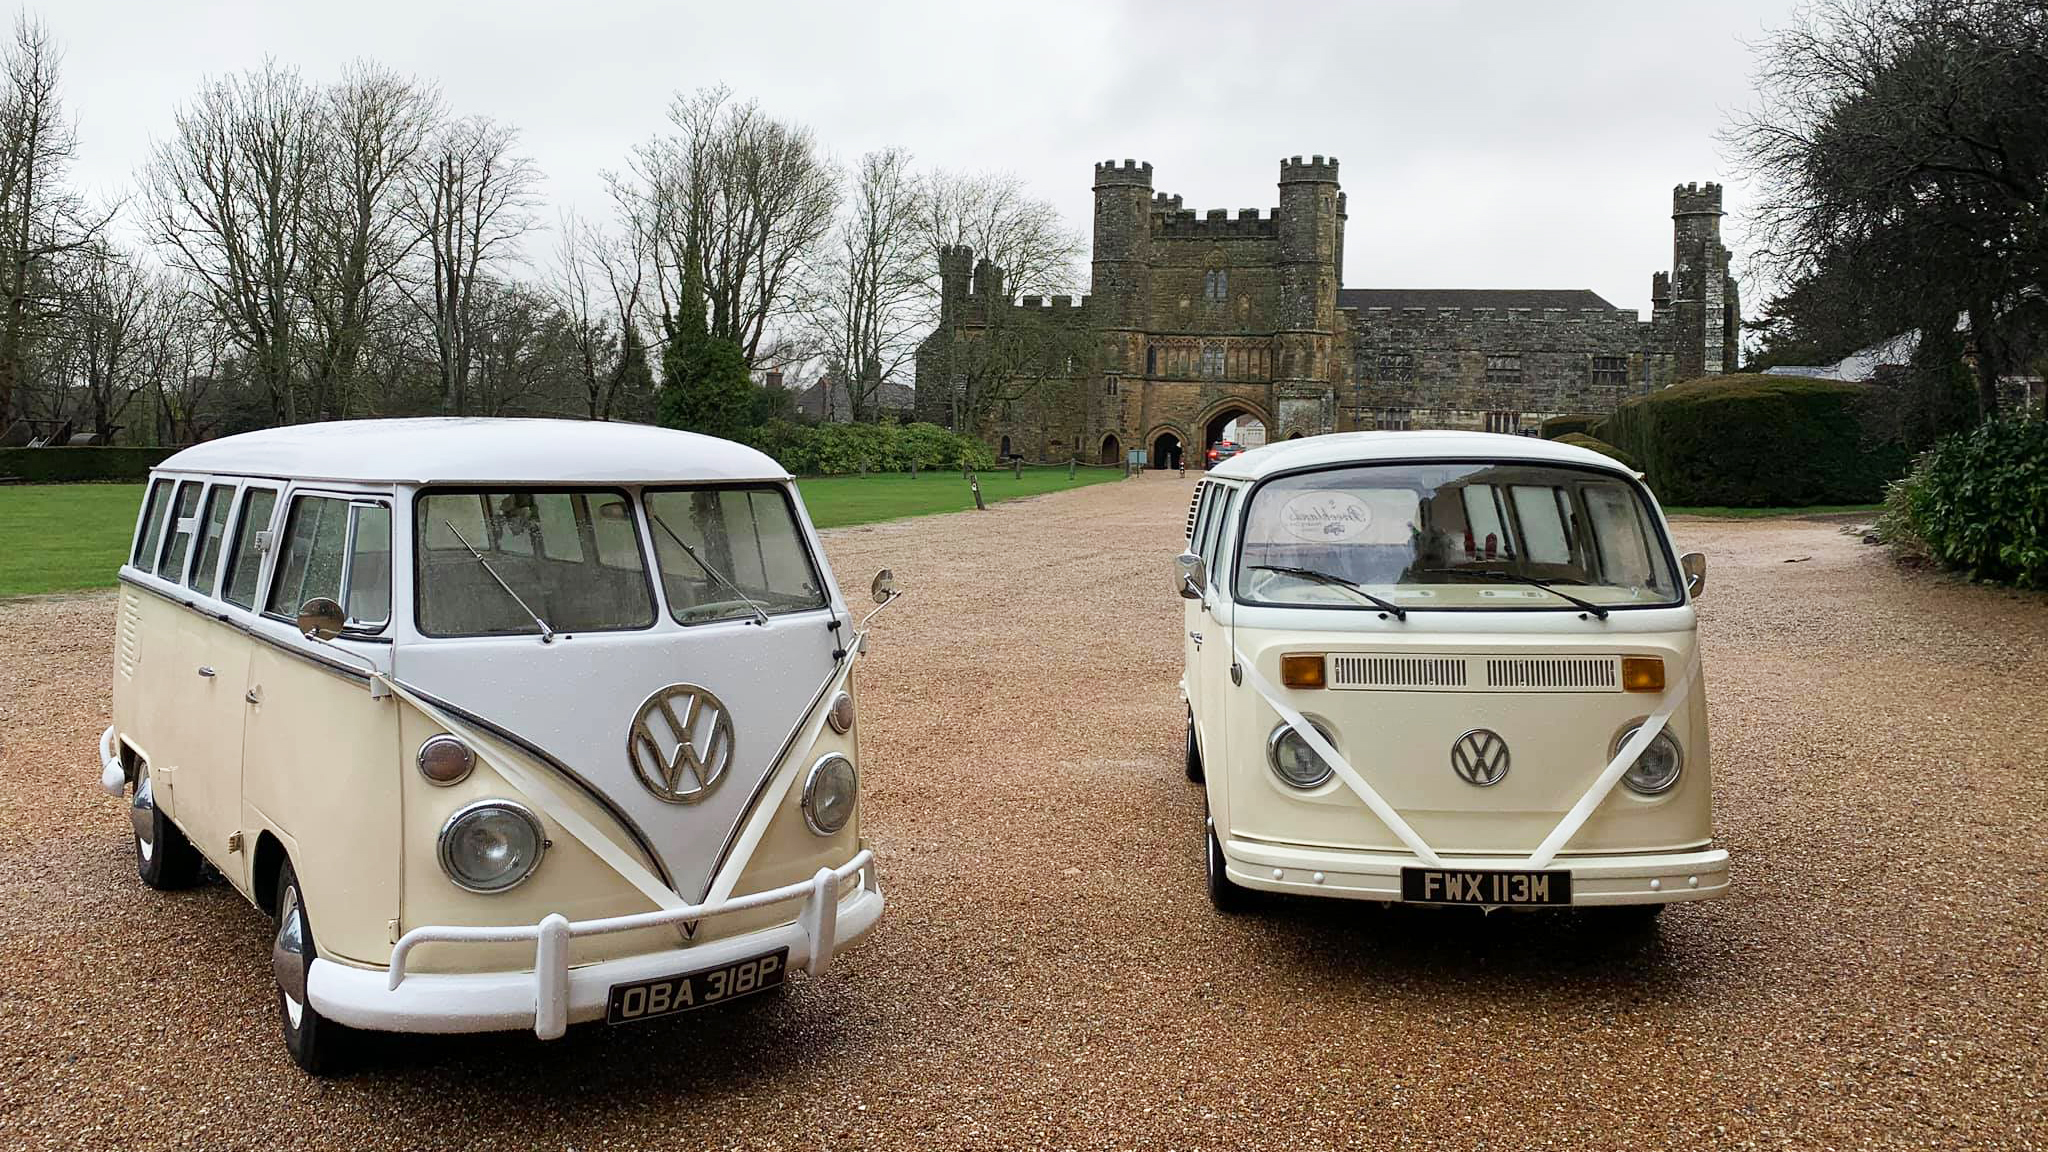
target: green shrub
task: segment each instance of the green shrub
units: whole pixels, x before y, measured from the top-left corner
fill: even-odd
[[[1640,466],[1635,459],[1615,446],[1591,436],[1573,432],[1554,437],[1558,442],[1591,450],[1612,458],[1633,470],[1640,470]]]
[[[1919,458],[1910,474],[1891,489],[1878,528],[1879,535],[1904,552],[1923,555],[1975,578],[2048,589],[2048,421],[2006,418],[1946,437]]]
[[[1627,402],[1589,433],[1635,459],[1664,503],[1695,506],[1776,507],[1870,503],[1880,499],[1887,483],[1903,473],[1909,460],[1887,392],[1863,384],[1797,377],[1740,375],[1710,377],[1674,385]]]
[[[1602,420],[1603,416],[1592,414],[1568,414],[1548,418],[1542,421],[1540,431],[1542,438],[1554,440],[1562,439],[1568,435],[1576,433],[1590,435],[1592,428]]]
[[[142,447],[82,446],[39,448],[0,448],[0,478],[37,483],[56,483],[86,481],[142,481],[153,467],[178,450],[174,448]]]
[[[746,441],[771,456],[795,475],[841,475],[864,471],[891,472],[908,471],[914,463],[920,470],[958,468],[965,462],[982,469],[994,466],[990,450],[979,441],[925,422],[906,425],[835,423],[804,425],[778,420],[751,430]]]

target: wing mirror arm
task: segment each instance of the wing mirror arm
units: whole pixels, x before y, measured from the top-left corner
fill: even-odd
[[[1679,559],[1689,595],[1692,599],[1698,599],[1704,592],[1707,581],[1707,562],[1704,553],[1692,552],[1684,555]]]
[[[1175,557],[1175,582],[1178,593],[1183,599],[1201,600],[1207,592],[1206,569],[1202,558],[1191,550]]]
[[[884,568],[877,573],[871,584],[871,594],[877,605],[861,622],[855,629],[857,641],[861,639],[872,621],[885,608],[904,595],[904,591],[897,586],[891,569]]]
[[[328,597],[312,597],[301,605],[296,621],[297,628],[305,638],[320,643],[334,654],[361,662],[374,677],[382,674],[382,670],[369,658],[334,645],[332,641],[342,633],[346,624],[346,613],[338,601]]]

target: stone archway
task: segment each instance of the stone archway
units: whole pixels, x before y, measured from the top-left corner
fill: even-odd
[[[1237,439],[1238,443],[1254,446],[1265,441],[1266,431],[1272,427],[1270,420],[1252,404],[1243,400],[1229,399],[1218,404],[1207,413],[1202,423],[1203,437],[1195,449],[1205,460],[1208,449],[1219,441],[1228,438]],[[1234,437],[1225,435],[1235,425],[1255,425],[1257,430],[1248,443],[1245,436],[1249,429],[1242,430]]]
[[[1177,469],[1182,466],[1184,458],[1184,447],[1178,433],[1169,429],[1158,432],[1153,439],[1150,460],[1152,467],[1159,469]]]
[[[1297,440],[1304,437],[1304,433],[1298,431],[1290,433],[1287,439],[1290,440]]]
[[[1101,448],[1099,463],[1106,466],[1115,466],[1123,463],[1123,456],[1121,442],[1115,434],[1109,434],[1104,437]]]

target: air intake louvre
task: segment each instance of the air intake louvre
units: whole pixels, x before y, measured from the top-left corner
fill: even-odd
[[[1604,657],[1492,658],[1486,661],[1487,686],[1495,689],[1572,691],[1610,691],[1618,688],[1617,659]]]
[[[124,588],[122,593],[119,632],[119,667],[123,678],[133,678],[139,657],[140,637],[139,605],[136,593]]]
[[[1468,681],[1467,662],[1463,657],[1423,656],[1332,655],[1332,688],[1428,689],[1456,689],[1465,687]]]

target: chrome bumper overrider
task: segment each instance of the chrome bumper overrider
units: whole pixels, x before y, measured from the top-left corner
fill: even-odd
[[[555,913],[536,924],[498,927],[428,926],[408,930],[395,946],[388,970],[361,968],[317,958],[308,977],[308,1001],[323,1015],[345,1025],[376,1030],[447,1033],[505,1030],[531,1026],[540,1039],[560,1038],[569,1023],[603,1018],[611,985],[711,968],[787,946],[789,964],[819,976],[838,949],[869,931],[884,906],[872,850],[864,849],[837,869],[820,869],[810,880],[717,902],[574,923]],[[795,922],[693,946],[570,967],[568,942],[573,939],[685,923],[797,900],[804,904]],[[407,974],[406,965],[412,950],[426,943],[500,943],[534,941],[535,961],[533,971]],[[850,895],[838,895],[844,881],[858,875],[859,884]]]

